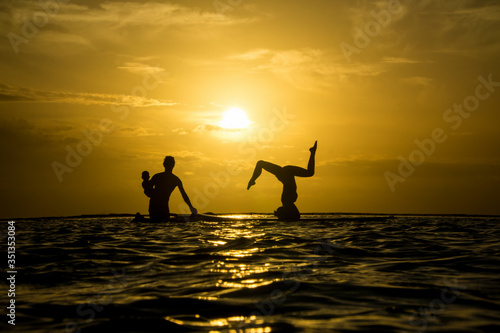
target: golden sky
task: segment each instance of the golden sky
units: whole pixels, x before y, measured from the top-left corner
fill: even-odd
[[[500,152],[499,148],[500,64],[500,6],[499,1],[409,1],[322,1],[206,0],[164,1],[19,1],[1,2],[0,84],[1,218],[109,213],[147,213],[148,201],[141,188],[141,171],[161,172],[164,155],[176,157],[174,172],[180,177],[189,196],[200,212],[271,212],[280,205],[281,184],[271,175],[264,173],[251,190],[245,189],[257,159],[281,164],[307,166],[308,148],[318,139],[316,174],[311,178],[298,179],[298,208],[303,212],[447,213],[500,214]],[[229,130],[218,126],[226,110],[235,106],[245,111],[252,125],[245,130]],[[181,195],[175,190],[170,203],[171,212],[183,212]]]

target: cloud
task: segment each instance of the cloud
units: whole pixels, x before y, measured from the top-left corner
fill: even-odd
[[[394,25],[394,29],[399,31],[400,41],[399,49],[412,50],[448,53],[475,53],[490,50],[499,50],[500,44],[498,37],[498,32],[500,28],[500,6],[497,2],[477,1],[420,1],[409,4],[403,20]]]
[[[94,6],[76,4],[71,2],[64,4],[57,2],[57,9],[56,13],[50,13],[50,17],[57,17],[57,23],[70,25],[74,27],[85,25],[105,24],[111,28],[134,26],[152,26],[159,27],[201,25],[228,25],[248,22],[256,19],[232,16],[208,10],[204,11],[199,8],[185,6],[180,4],[164,2],[152,2],[116,1],[114,2],[104,2]],[[2,4],[3,10],[14,22],[23,17],[32,17],[35,12],[47,12],[37,1],[21,1],[14,4],[8,3]]]
[[[246,130],[244,129],[240,129],[236,128],[234,129],[228,128],[224,128],[220,126],[206,123],[208,124],[199,125],[192,131],[196,133],[197,131],[198,133],[205,132],[220,131],[227,132],[241,132]]]
[[[128,137],[137,137],[158,136],[162,136],[165,134],[157,132],[151,129],[139,126],[122,126],[117,128],[116,128],[113,133],[114,134],[119,136]]]
[[[109,52],[138,54],[138,50],[154,46],[159,53],[169,46],[166,42],[160,45],[159,40],[168,41],[179,38],[185,41],[187,37],[197,39],[211,36],[212,29],[222,29],[240,25],[245,25],[259,20],[262,15],[254,13],[241,6],[239,11],[219,13],[211,6],[206,10],[193,6],[168,2],[116,1],[103,1],[97,4],[76,4],[72,2],[62,4],[55,0],[31,1],[20,0],[15,2],[2,2],[0,13],[0,31],[6,36],[9,32],[23,38],[25,29],[25,20],[32,21],[34,16],[47,18],[47,23],[36,29],[35,35],[28,38],[29,46],[22,43],[17,47],[23,52],[36,55],[41,54],[52,57],[62,57],[66,55],[77,55],[90,50],[97,52],[104,50]],[[0,49],[7,48],[10,53],[14,45],[8,42],[0,45]],[[48,15],[43,5],[47,3],[55,4],[56,9],[51,8]]]
[[[181,151],[175,151],[168,154],[169,155],[174,156],[174,158],[179,159],[185,161],[196,162],[203,161],[207,161],[209,160],[207,156],[202,153],[198,151],[190,151],[185,150]]]
[[[197,8],[190,8],[179,4],[158,2],[107,2],[99,5],[100,8],[80,10],[74,10],[70,13],[62,14],[60,19],[64,21],[91,24],[102,23],[113,24],[116,26],[174,26],[199,25],[227,25],[246,22],[246,19],[236,18],[210,11],[203,11]]]
[[[169,74],[167,73],[166,73],[165,69],[158,66],[153,66],[146,64],[138,62],[126,62],[123,66],[119,66],[118,69],[124,70],[136,75],[143,76],[149,75],[153,73],[157,75],[165,76]]]
[[[132,95],[95,93],[69,92],[36,90],[27,88],[18,88],[3,84],[0,84],[0,102],[39,102],[60,103],[90,105],[109,105],[122,106],[139,107],[162,106],[170,106],[178,104],[172,101],[161,100]]]
[[[52,144],[76,144],[85,138],[82,131],[93,132],[100,119],[88,119],[71,121],[65,120],[53,120],[47,121],[41,120],[35,121],[22,118],[12,118],[14,119],[0,121],[0,141],[4,144],[10,147],[29,146],[35,147],[42,145],[46,147]],[[126,137],[137,137],[162,136],[165,135],[150,128],[139,126],[124,126],[114,124],[113,136]]]
[[[380,33],[372,37],[370,45],[362,53],[378,55],[395,55],[393,60],[398,59],[400,54],[404,58],[411,53],[411,59],[428,59],[432,54],[441,53],[465,55],[483,55],[487,52],[490,57],[496,57],[500,48],[500,40],[497,35],[500,28],[500,4],[496,1],[467,0],[455,1],[440,1],[422,0],[420,1],[399,1],[403,10],[390,16],[390,22],[381,28]],[[355,34],[355,27],[364,31],[366,24],[375,20],[373,14],[386,10],[390,1],[377,1],[359,0],[356,5],[350,6],[346,16],[348,19],[352,36],[345,40],[352,41]]]
[[[496,21],[500,20],[500,8],[498,4],[492,5],[485,5],[483,6],[473,7],[457,9],[455,12],[456,15],[462,15],[470,17],[474,17],[479,20],[486,21]]]
[[[405,84],[421,86],[429,86],[432,84],[433,80],[432,78],[426,77],[417,76],[413,77],[410,77],[401,79],[401,82],[405,83]]]
[[[170,130],[174,133],[178,134],[179,135],[187,135],[188,133],[185,129],[181,128],[178,128]]]
[[[57,134],[66,133],[66,128],[58,130],[55,126],[44,128],[40,127],[39,124],[24,118],[17,118],[13,119],[0,121],[0,146],[5,153],[12,152],[19,153],[19,151],[25,148],[29,148],[31,149],[42,146],[45,146],[52,142],[60,141],[62,139]]]
[[[219,131],[223,130],[223,128],[219,126],[211,124],[202,124],[204,125],[200,125],[194,129],[194,132],[198,132],[213,131]]]
[[[421,63],[421,61],[413,60],[401,57],[383,57],[382,62],[392,64],[412,64]]]
[[[311,48],[281,50],[261,49],[251,50],[243,53],[230,55],[227,59],[230,60],[244,62],[252,62],[251,72],[271,72],[293,85],[294,87],[305,90],[325,90],[329,88],[340,80],[343,80],[350,76],[376,76],[386,71],[387,64],[373,63],[360,63],[346,64],[344,59],[323,50]]]
[[[493,158],[489,160],[476,161],[472,160],[445,160],[447,161],[430,160],[421,165],[416,167],[417,172],[407,179],[420,177],[425,178],[466,178],[470,177],[477,178],[498,178],[500,170],[500,162]],[[317,163],[318,167],[326,168],[330,169],[333,168],[338,172],[345,170],[352,174],[379,177],[383,178],[383,174],[387,171],[397,173],[401,161],[396,159],[392,159],[385,156],[353,156],[349,157],[332,159]]]
[[[266,49],[255,49],[257,50],[252,50],[245,53],[237,54],[235,54],[228,56],[228,59],[235,60],[252,60],[261,59],[270,54],[271,52],[270,50]]]

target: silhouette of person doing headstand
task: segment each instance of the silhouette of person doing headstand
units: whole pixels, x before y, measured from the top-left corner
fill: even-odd
[[[310,177],[314,175],[315,169],[315,155],[317,147],[317,140],[314,145],[310,149],[310,157],[308,163],[307,169],[301,168],[302,167],[288,165],[283,167],[266,161],[261,160],[257,162],[254,172],[248,184],[247,189],[254,185],[256,180],[261,174],[263,169],[276,176],[276,177],[283,185],[283,190],[281,198],[282,206],[275,211],[275,215],[281,220],[293,220],[300,219],[300,214],[297,208],[294,204],[298,197],[297,190],[297,186],[295,181],[295,177]]]
[[[150,197],[149,208],[149,213],[151,221],[156,221],[169,220],[170,216],[169,208],[168,204],[170,196],[174,189],[178,187],[184,200],[191,210],[192,214],[197,214],[197,210],[192,205],[184,189],[181,181],[177,176],[172,173],[175,163],[173,156],[166,156],[163,163],[165,171],[154,175],[150,180],[149,178],[149,174],[146,170],[142,174],[142,186],[146,195]]]

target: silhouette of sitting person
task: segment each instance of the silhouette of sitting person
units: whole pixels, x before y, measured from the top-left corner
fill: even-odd
[[[300,219],[300,214],[297,208],[294,204],[298,197],[297,190],[297,186],[295,181],[295,177],[310,177],[314,175],[315,167],[315,155],[317,148],[317,140],[314,145],[310,149],[310,157],[308,163],[307,169],[296,166],[292,166],[288,165],[283,167],[266,161],[261,160],[257,162],[254,172],[247,186],[247,190],[255,184],[256,179],[260,176],[263,169],[276,176],[276,177],[283,185],[283,190],[281,198],[282,206],[277,209],[274,213],[280,220],[293,220]]]
[[[168,221],[170,217],[168,202],[171,194],[176,187],[178,187],[184,200],[189,207],[192,214],[197,214],[197,210],[192,205],[189,198],[184,189],[181,181],[177,176],[172,173],[175,163],[173,156],[166,156],[163,163],[165,171],[154,175],[150,180],[149,177],[149,172],[145,171],[142,174],[142,186],[147,197],[150,197],[149,208],[149,213],[151,221]]]

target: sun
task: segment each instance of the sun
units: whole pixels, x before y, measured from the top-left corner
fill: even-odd
[[[219,123],[219,126],[224,129],[243,129],[248,128],[251,123],[246,114],[241,108],[232,107],[225,112],[223,118]]]

